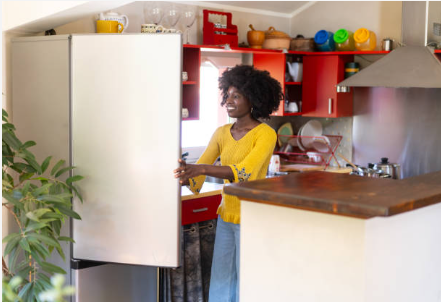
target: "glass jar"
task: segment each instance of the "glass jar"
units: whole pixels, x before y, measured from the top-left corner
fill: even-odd
[[[334,51],[335,49],[335,43],[333,37],[334,34],[332,32],[324,30],[321,30],[316,33],[314,40],[316,44],[319,51]]]
[[[338,29],[340,30],[336,31],[333,37],[335,43],[335,47],[337,51],[353,51],[355,50],[354,33],[345,29]]]
[[[375,50],[376,46],[376,34],[372,31],[369,30],[365,28],[359,28],[354,34],[355,48],[360,51],[371,51]]]

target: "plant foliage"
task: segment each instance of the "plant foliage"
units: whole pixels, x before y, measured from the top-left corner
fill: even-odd
[[[8,114],[2,109],[2,192],[4,200],[3,205],[12,216],[18,227],[19,232],[8,234],[2,241],[7,244],[2,254],[3,274],[4,280],[11,280],[3,284],[3,297],[7,296],[14,298],[10,301],[42,301],[39,295],[55,289],[50,277],[56,273],[67,274],[63,269],[47,261],[55,249],[64,261],[65,256],[61,246],[61,242],[74,242],[70,237],[60,236],[61,226],[68,221],[70,217],[74,219],[82,219],[71,207],[71,199],[74,194],[82,201],[81,196],[74,184],[84,177],[78,175],[67,177],[74,167],[65,167],[65,160],[60,160],[50,169],[52,157],[48,156],[40,165],[29,148],[37,144],[33,141],[28,141],[23,143],[16,137],[14,125],[8,122]],[[8,255],[8,262],[4,261]],[[13,292],[18,293],[15,298]]]

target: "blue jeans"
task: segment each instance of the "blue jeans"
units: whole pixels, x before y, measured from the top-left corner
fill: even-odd
[[[240,248],[240,224],[229,223],[222,220],[219,215],[218,219],[216,231],[212,265],[211,274],[209,296],[209,302],[239,302]]]

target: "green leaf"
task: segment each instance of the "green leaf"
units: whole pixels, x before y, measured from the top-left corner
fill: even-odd
[[[26,149],[35,145],[36,145],[35,141],[28,141],[23,144],[22,145],[20,148],[21,149]]]
[[[39,209],[26,213],[26,217],[27,217],[32,220],[38,222],[43,223],[40,219],[40,217],[44,215],[46,213],[51,211],[51,209],[46,208],[42,208],[40,209]]]
[[[78,181],[84,178],[84,177],[80,175],[77,175],[67,178],[66,183],[69,184],[74,183],[72,182]]]
[[[30,165],[40,174],[42,173],[41,168],[37,161],[36,162],[35,158],[27,157],[23,159]]]
[[[16,207],[20,209],[23,209],[24,207],[22,203],[18,200],[11,194],[9,192],[3,191],[2,194],[5,199]]]
[[[37,197],[43,193],[48,192],[50,187],[52,186],[52,183],[48,183],[33,191],[32,194],[36,197]]]
[[[29,224],[27,228],[25,229],[25,233],[32,231],[34,231],[48,226],[48,225],[44,223],[40,223],[36,222],[38,223],[32,222],[34,223]]]
[[[70,190],[71,188],[75,193],[75,194],[80,200],[82,204],[83,202],[83,200],[82,196],[79,192],[76,187],[72,186],[70,186]]]
[[[28,251],[30,254],[31,252],[31,250],[28,242],[26,238],[24,237],[25,238],[21,238],[21,241],[20,239],[19,243],[22,249]]]
[[[45,259],[51,255],[49,253],[45,246],[39,243],[31,243],[30,245]]]
[[[65,160],[59,160],[52,169],[50,174],[53,175],[54,175],[59,168],[65,163]]]
[[[45,275],[41,273],[38,273],[37,275],[38,277],[37,282],[40,281],[40,282],[43,286],[45,289],[52,288],[52,286],[51,286],[49,277],[48,277]]]
[[[23,299],[24,298],[25,298],[32,287],[33,283],[28,283],[20,290],[19,295],[19,297]]]
[[[61,268],[55,265],[48,262],[43,262],[40,264],[43,269],[48,272],[55,273],[66,274],[66,272]]]
[[[61,247],[56,247],[56,249],[60,256],[63,260],[64,262],[65,260],[65,255]]]
[[[12,132],[8,131],[3,131],[2,134],[2,141],[3,141],[14,150],[18,150],[22,144],[18,139]]]
[[[7,122],[7,120],[8,114],[6,110],[2,108],[2,117],[3,121]]]
[[[48,156],[43,162],[41,166],[42,173],[44,173],[48,167],[50,163],[50,161],[52,158],[52,156]]]
[[[4,256],[8,255],[11,251],[17,247],[21,238],[21,236],[17,236],[19,237],[15,237],[8,242],[5,248],[4,252]]]
[[[74,166],[70,166],[59,170],[55,175],[55,177],[58,177],[67,171],[71,170],[75,168]]]
[[[65,216],[63,215],[58,213],[52,212],[47,212],[49,213],[45,213],[42,217],[41,215],[41,218],[50,218],[61,219]]]
[[[73,238],[62,236],[61,236],[57,238],[59,241],[68,241],[74,243],[76,242],[72,239]]]
[[[12,239],[16,237],[20,237],[20,234],[18,233],[14,233],[10,234],[3,238],[2,243],[6,243]]]
[[[81,220],[81,218],[78,213],[68,208],[60,206],[57,205],[57,209],[62,213],[76,219]]]
[[[45,243],[49,246],[59,246],[59,243],[55,240],[45,235],[35,233],[31,233],[27,235],[29,236],[28,237],[36,238]]]
[[[31,184],[30,182],[26,182],[23,187],[22,192],[22,193],[25,197],[28,192]]]
[[[21,175],[20,174],[19,181],[22,182],[31,178],[34,174],[35,173],[25,173]]]
[[[68,193],[61,193],[59,194],[50,194],[42,195],[37,199],[44,201],[51,202],[62,203],[68,205],[70,205],[70,199],[72,196],[72,194]]]

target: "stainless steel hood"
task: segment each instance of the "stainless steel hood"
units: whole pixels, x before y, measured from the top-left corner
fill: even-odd
[[[407,46],[399,47],[379,60],[347,79],[337,85],[337,91],[344,91],[344,87],[380,87],[403,88],[441,88],[441,63],[435,56],[432,48],[426,47],[426,35],[428,8],[429,3],[425,1],[403,1],[402,30],[402,42]]]

